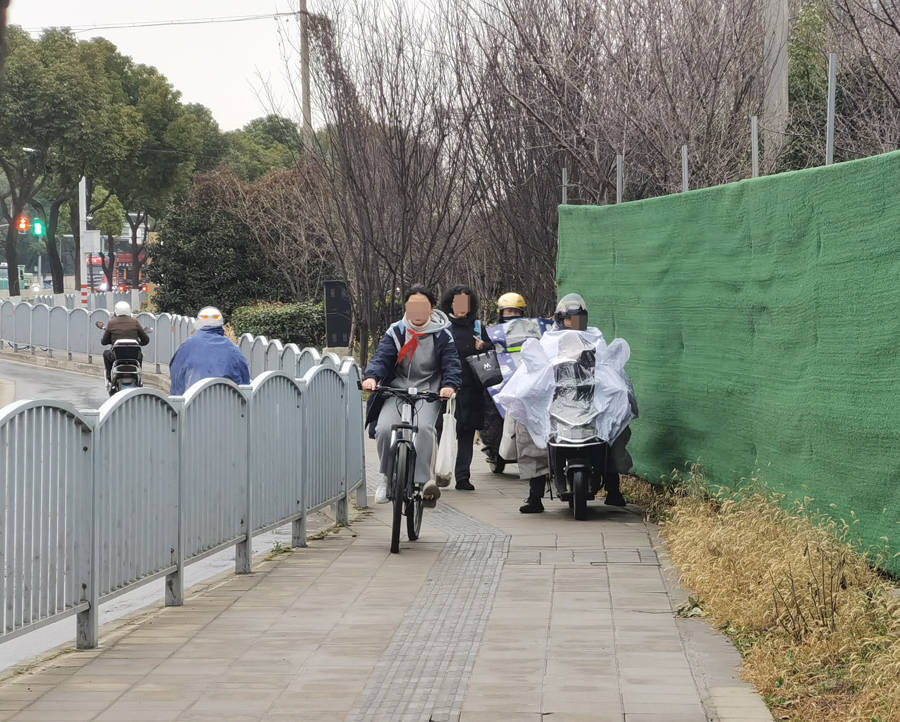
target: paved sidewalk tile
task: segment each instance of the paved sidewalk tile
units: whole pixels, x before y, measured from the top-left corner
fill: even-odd
[[[472,474],[476,492],[445,491],[436,509],[426,511],[420,540],[402,541],[399,555],[388,553],[390,506],[375,505],[347,529],[271,561],[257,562],[252,575],[225,577],[187,600],[184,607],[144,612],[142,619],[103,639],[101,650],[67,655],[0,685],[0,720],[33,721],[174,722],[381,722],[594,722],[771,721],[766,705],[736,676],[737,655],[704,621],[676,619],[674,612],[680,594],[653,526],[645,523],[637,511],[590,503],[588,521],[576,522],[565,504],[547,498],[543,515],[517,513],[527,487],[512,477],[490,475],[478,453]],[[374,446],[367,444],[369,480],[375,480]]]

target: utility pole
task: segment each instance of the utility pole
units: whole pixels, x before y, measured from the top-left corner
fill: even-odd
[[[300,8],[299,13],[300,17],[301,51],[301,76],[302,106],[304,130],[304,139],[307,143],[311,142],[313,133],[311,115],[310,92],[309,45],[308,23],[309,15],[307,7],[307,0],[300,0]]]
[[[764,43],[763,56],[764,70],[763,133],[763,151],[766,168],[771,169],[784,143],[789,114],[788,79],[789,6],[788,0],[766,0],[765,10]]]

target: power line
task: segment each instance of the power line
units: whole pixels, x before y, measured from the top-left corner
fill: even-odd
[[[254,15],[185,19],[123,23],[100,24],[77,26],[71,26],[70,30],[74,33],[80,33],[101,30],[145,28],[193,25],[218,24],[244,22],[293,16],[297,17],[300,13],[293,11]],[[32,33],[42,32],[43,28],[31,28],[26,31]]]

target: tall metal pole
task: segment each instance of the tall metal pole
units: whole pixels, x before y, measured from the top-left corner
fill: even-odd
[[[835,107],[836,83],[836,73],[837,55],[832,52],[829,56],[828,83],[827,111],[826,146],[826,157],[825,164],[830,166],[833,162],[834,154]]]
[[[755,115],[751,117],[751,139],[752,161],[752,177],[755,178],[759,177],[759,138],[758,117]]]
[[[312,138],[312,128],[310,94],[309,44],[308,29],[308,19],[307,0],[300,0],[300,8],[299,12],[300,18],[301,50],[301,75],[302,107],[305,141],[310,142]]]
[[[683,145],[681,149],[682,161],[682,180],[683,192],[687,192],[689,188],[688,153],[688,145]]]
[[[568,181],[568,169],[565,165],[562,170],[562,204],[565,205],[568,203],[567,189]]]
[[[624,154],[617,154],[616,159],[617,166],[616,185],[616,203],[619,204],[623,202],[624,182]]]

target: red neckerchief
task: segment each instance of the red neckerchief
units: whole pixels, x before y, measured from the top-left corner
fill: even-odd
[[[418,346],[419,339],[427,335],[427,333],[418,333],[407,328],[406,331],[411,336],[402,347],[398,355],[397,366],[408,356],[411,362],[414,353]]]

